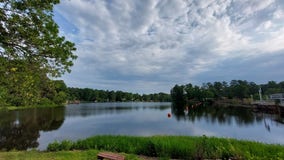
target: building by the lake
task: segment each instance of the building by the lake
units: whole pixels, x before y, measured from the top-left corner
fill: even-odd
[[[284,105],[284,93],[274,93],[276,94],[271,94],[270,97],[271,100],[280,100],[280,105]]]

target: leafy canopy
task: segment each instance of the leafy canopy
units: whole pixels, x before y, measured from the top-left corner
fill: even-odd
[[[59,28],[53,19],[53,7],[61,1],[58,0],[0,0],[0,92],[0,105],[6,104],[19,106],[20,105],[26,105],[39,104],[42,100],[58,102],[60,100],[55,100],[51,97],[61,94],[61,97],[66,97],[63,93],[55,90],[54,83],[47,77],[59,77],[66,72],[71,72],[70,68],[77,57],[73,52],[76,51],[75,44],[69,41],[65,40],[65,37],[59,35]],[[60,102],[64,101],[62,98]]]
[[[14,60],[24,60],[30,63],[39,64],[41,69],[43,69],[52,76],[57,77],[66,72],[70,72],[70,68],[73,64],[72,61],[78,57],[71,52],[76,50],[74,43],[65,40],[64,36],[59,36],[59,32],[58,25],[52,20],[53,12],[53,6],[59,3],[59,0],[0,0],[0,30],[1,34],[0,41],[0,55],[2,59],[7,61]]]

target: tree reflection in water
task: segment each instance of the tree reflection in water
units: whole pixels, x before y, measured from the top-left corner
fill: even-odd
[[[59,108],[40,108],[30,109],[18,111],[4,111],[0,112],[0,150],[10,150],[14,149],[19,150],[26,150],[30,148],[35,148],[39,146],[37,140],[40,136],[39,131],[49,131],[58,129],[62,125],[64,121],[65,107],[61,107]]]
[[[262,113],[255,113],[252,109],[239,107],[227,107],[217,106],[201,105],[197,107],[191,108],[193,107],[188,107],[188,111],[187,112],[186,107],[182,107],[174,104],[172,104],[172,112],[175,116],[175,117],[178,121],[182,120],[186,120],[194,122],[194,121],[204,119],[208,122],[213,124],[215,123],[227,125],[231,125],[233,121],[238,125],[241,126],[248,125],[256,123],[260,123],[265,122],[265,127],[269,132],[271,128],[267,125],[270,125],[264,120],[267,119],[271,119],[276,121],[280,119],[283,119],[283,117],[279,115],[270,115]]]

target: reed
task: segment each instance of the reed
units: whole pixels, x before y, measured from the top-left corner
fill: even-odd
[[[106,135],[102,136],[96,136],[74,142],[66,140],[61,142],[56,142],[49,144],[47,150],[50,151],[82,150],[94,149],[97,150],[103,150],[115,152],[122,152],[132,154],[143,155],[153,157],[159,157],[179,159],[260,159],[280,159],[284,158],[284,146],[280,145],[265,144],[257,142],[239,140],[224,138],[208,137],[204,136],[200,137],[176,136],[159,136],[145,137],[123,136],[115,136]]]

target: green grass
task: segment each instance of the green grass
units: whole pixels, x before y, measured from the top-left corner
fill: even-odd
[[[0,160],[39,160],[37,159],[46,160],[51,160],[49,159],[56,160],[67,160],[71,159],[84,160],[88,159],[91,160],[95,160],[97,155],[98,151],[93,150],[89,150],[87,151],[69,151],[51,152],[46,152],[30,151],[22,152],[24,151],[18,152],[20,151],[6,152],[0,152]]]
[[[48,151],[80,150],[88,150],[92,149],[99,150],[105,150],[115,152],[122,152],[131,154],[142,155],[153,157],[161,157],[181,159],[219,159],[217,158],[226,159],[232,158],[239,159],[284,159],[284,146],[259,143],[257,142],[243,141],[232,139],[209,137],[204,136],[202,137],[174,136],[163,136],[143,137],[121,136],[94,136],[84,140],[80,140],[75,142],[69,141],[55,142],[48,145]]]
[[[53,104],[49,105],[43,105],[27,106],[3,106],[5,107],[1,106],[0,107],[0,111],[2,110],[6,110],[10,111],[17,110],[27,109],[34,108],[51,108],[62,107],[65,105],[56,105]]]
[[[200,137],[174,136],[163,136],[143,137],[121,136],[95,136],[83,140],[75,141],[77,142],[68,141],[56,142],[49,144],[48,151],[41,152],[37,151],[20,151],[0,152],[0,160],[35,160],[39,159],[46,160],[67,160],[71,159],[80,160],[95,160],[99,151],[103,150],[105,151],[118,152],[124,155],[127,160],[132,160],[139,159],[139,155],[143,155],[151,157],[160,157],[160,159],[168,159],[172,158],[177,159],[251,159],[280,160],[284,159],[284,145],[278,145],[266,144],[248,141],[243,141],[232,139],[209,137],[204,136]]]
[[[49,152],[29,151],[16,151],[4,152],[0,152],[0,160],[47,160],[97,160],[97,154],[100,152],[97,150],[89,150],[81,151],[75,150],[77,151],[67,151]],[[139,159],[136,155],[126,154],[122,154],[124,153],[121,154],[125,156],[126,160],[139,160]]]

